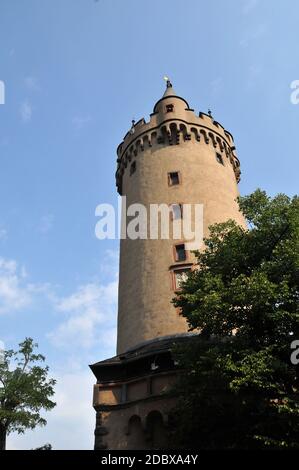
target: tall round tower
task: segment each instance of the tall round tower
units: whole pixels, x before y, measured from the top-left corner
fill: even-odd
[[[139,230],[140,238],[133,239],[129,236],[121,240],[120,259],[118,330],[118,351],[115,357],[98,362],[90,366],[97,379],[94,389],[93,405],[96,412],[95,449],[167,449],[168,429],[172,426],[170,416],[176,402],[173,386],[179,374],[179,365],[174,361],[172,353],[174,344],[189,342],[186,323],[171,303],[187,270],[193,269],[196,260],[190,250],[185,235],[178,239],[171,229],[179,222],[185,221],[187,216],[186,204],[192,207],[200,203],[203,208],[203,235],[207,237],[210,224],[233,219],[245,227],[245,220],[239,211],[237,203],[240,168],[232,136],[212,117],[211,113],[195,115],[186,100],[176,95],[169,80],[165,93],[155,106],[148,123],[143,119],[133,125],[118,148],[117,188],[120,194],[125,197],[124,207],[134,219],[134,210],[141,205],[146,214],[151,214],[152,205],[163,205],[171,209],[167,216],[170,237],[158,235],[157,239],[152,239],[148,224],[145,230]],[[191,229],[195,229],[195,220]]]
[[[239,210],[236,200],[239,194],[237,184],[240,177],[240,165],[236,153],[232,135],[209,114],[201,113],[197,116],[186,100],[176,94],[169,80],[163,97],[156,103],[148,123],[143,119],[134,124],[117,149],[118,163],[116,177],[119,194],[126,197],[126,207],[136,204],[142,204],[150,215],[150,204],[165,204],[171,208],[170,225],[178,218],[184,218],[184,204],[203,204],[203,235],[208,236],[208,228],[211,224],[233,219],[245,227],[245,221]],[[118,337],[117,350],[119,354],[147,340],[188,331],[186,322],[179,314],[171,302],[186,271],[192,268],[195,260],[193,253],[188,251],[185,239],[174,239],[171,235],[169,239],[151,239],[147,228],[147,238],[133,240],[127,237],[121,240],[120,251],[119,301],[118,322]]]

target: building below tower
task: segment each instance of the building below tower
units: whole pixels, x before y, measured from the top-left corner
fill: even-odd
[[[191,335],[185,334],[180,334],[148,341],[141,345],[113,358],[99,362],[90,366],[97,379],[97,383],[94,387],[93,405],[96,411],[95,450],[108,449],[136,450],[141,449],[166,449],[169,444],[169,435],[172,426],[171,419],[171,412],[175,405],[176,398],[173,389],[178,373],[178,369],[174,362],[171,352],[173,347],[188,341]]]

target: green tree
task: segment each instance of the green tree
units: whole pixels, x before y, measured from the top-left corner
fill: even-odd
[[[45,359],[42,355],[34,352],[38,345],[34,343],[31,338],[26,338],[23,342],[19,344],[19,351],[10,350],[4,351],[0,366],[0,450],[5,450],[6,446],[6,436],[11,432],[15,431],[19,433],[24,433],[26,429],[33,429],[38,425],[45,425],[46,421],[40,414],[41,409],[50,410],[57,405],[49,399],[54,395],[54,386],[56,381],[48,377],[49,366],[41,366]]]
[[[299,339],[299,199],[280,194],[270,199],[264,191],[258,190],[252,194],[239,199],[239,205],[248,222],[249,229],[245,230],[232,221],[211,226],[209,239],[205,240],[206,251],[196,253],[198,260],[198,269],[192,272],[173,301],[187,320],[190,330],[198,333],[186,348],[175,351],[183,369],[182,378],[178,386],[179,398],[178,405],[173,415],[177,425],[173,436],[174,444],[179,447],[220,448],[299,448],[299,368],[290,361],[292,340]]]
[[[42,451],[47,450],[45,451],[52,450],[52,445],[48,443],[38,448],[33,449],[33,450],[38,451]]]

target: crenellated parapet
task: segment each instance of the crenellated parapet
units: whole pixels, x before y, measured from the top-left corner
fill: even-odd
[[[170,86],[162,99],[158,101],[154,108],[154,112],[150,115],[150,121],[146,122],[143,118],[136,123],[134,121],[131,129],[125,136],[123,141],[119,146],[117,150],[117,163],[116,182],[119,194],[122,194],[122,178],[130,163],[147,149],[151,148],[153,150],[158,147],[164,146],[181,145],[188,141],[201,144],[212,146],[216,152],[226,157],[232,166],[238,183],[240,179],[240,163],[236,153],[233,137],[221,124],[214,120],[210,114],[201,113],[197,116],[184,99],[172,93],[172,89]]]

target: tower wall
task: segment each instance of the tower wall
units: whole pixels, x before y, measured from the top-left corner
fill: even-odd
[[[191,110],[185,100],[171,94],[157,103],[149,123],[141,119],[126,136],[118,151],[117,183],[120,194],[126,196],[127,207],[135,203],[143,204],[149,212],[150,204],[203,204],[203,222],[204,236],[208,236],[208,226],[214,223],[233,219],[241,225],[245,226],[244,218],[239,211],[236,199],[239,194],[237,184],[240,174],[239,161],[236,155],[232,136],[210,116],[201,113],[199,117]],[[187,331],[186,322],[171,303],[176,291],[175,272],[179,267],[184,268],[191,267],[195,260],[194,255],[189,252],[185,261],[179,262],[174,259],[175,245],[186,241],[171,239],[166,240],[158,239],[133,240],[127,239],[121,240],[120,259],[118,328],[118,344],[117,349],[119,354],[146,340]],[[169,186],[168,174],[172,172],[179,172],[180,184]]]

